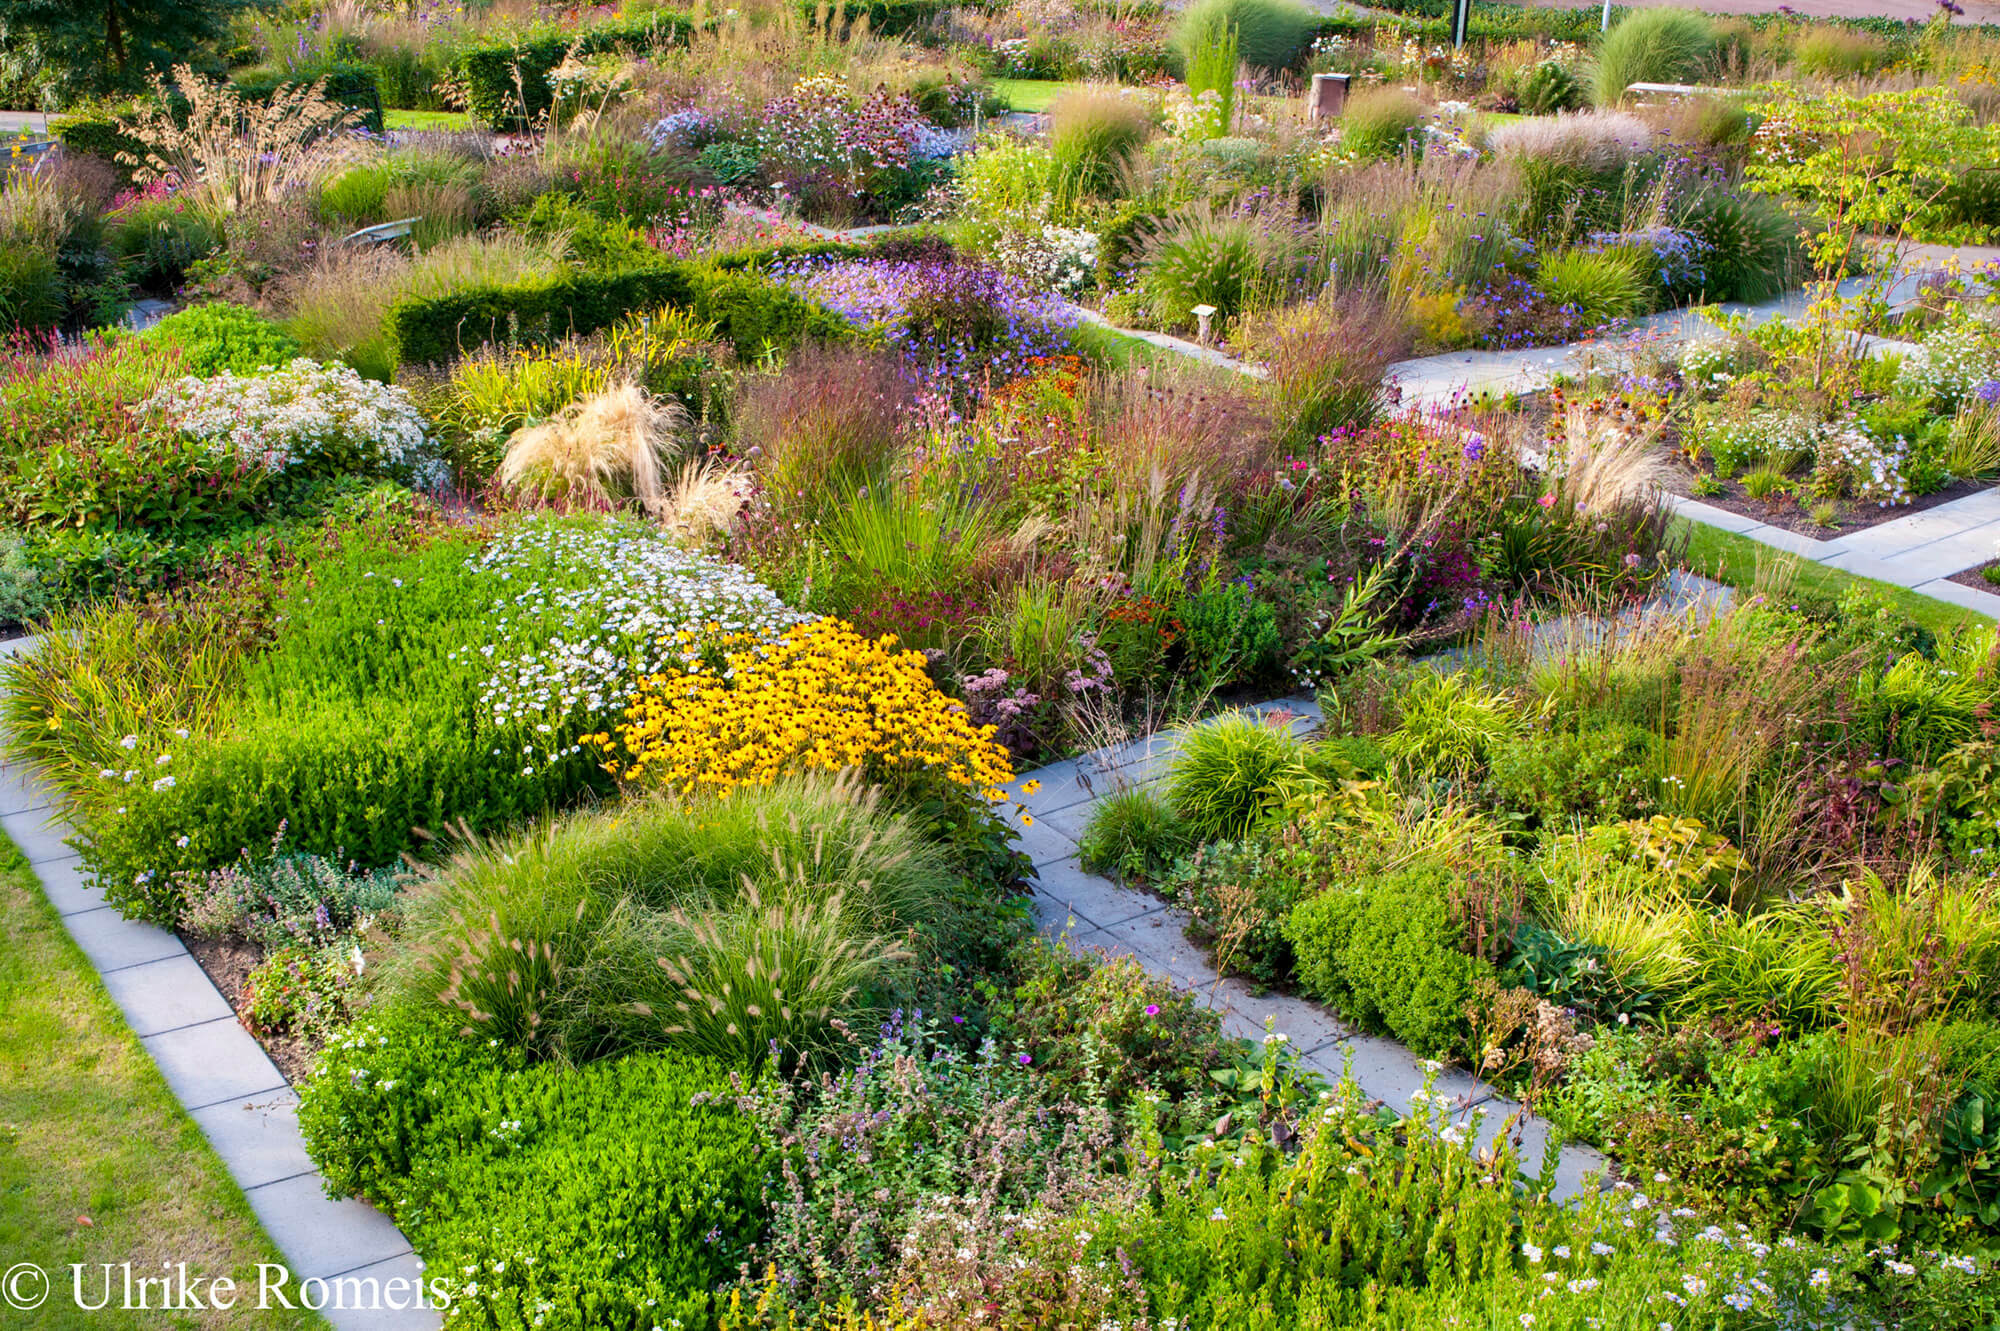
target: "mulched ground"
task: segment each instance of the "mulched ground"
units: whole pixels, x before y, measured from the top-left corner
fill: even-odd
[[[2000,557],[1981,565],[1952,575],[1947,580],[1969,587],[2000,596]]]
[[[1795,496],[1783,492],[1761,501],[1749,496],[1738,481],[1725,482],[1722,494],[1698,495],[1691,489],[1695,473],[1680,462],[1674,462],[1662,478],[1665,488],[1673,493],[1813,539],[1828,540],[1926,510],[1989,488],[1991,481],[1959,481],[1935,493],[1915,497],[1905,506],[1882,508],[1842,500],[1835,525],[1823,526],[1812,520],[1809,505],[1802,505]]]
[[[241,1019],[244,981],[262,959],[262,952],[252,944],[238,940],[217,940],[182,935],[184,943]],[[310,1072],[314,1061],[314,1051],[306,1041],[284,1037],[258,1036],[252,1033],[288,1080],[297,1086]]]

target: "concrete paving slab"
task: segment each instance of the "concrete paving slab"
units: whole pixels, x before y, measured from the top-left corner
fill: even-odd
[[[287,1089],[286,1080],[255,1040],[232,1018],[220,1019],[143,1038],[143,1042],[158,1064],[170,1087],[191,1111],[225,1102],[252,1099]]]
[[[233,1010],[191,954],[183,952],[165,959],[110,971],[102,976],[104,984],[136,1033],[143,1037],[234,1016]]]
[[[225,1101],[194,1112],[192,1116],[240,1186],[247,1189],[314,1172],[298,1126],[296,1093],[289,1089],[239,1100]]]
[[[333,1200],[324,1195],[320,1178],[315,1174],[289,1178],[245,1190],[255,1214],[286,1257],[295,1280],[328,1277],[369,1267],[412,1251],[407,1240],[388,1218],[365,1202],[352,1199]]]
[[[104,907],[106,902],[102,894],[83,870],[80,855],[72,855],[69,859],[42,863],[33,867],[42,884],[45,895],[59,914],[67,916]]]
[[[0,814],[0,829],[6,832],[32,864],[62,860],[78,855],[77,849],[65,842],[72,829],[52,810],[44,808]]]
[[[114,908],[106,906],[65,916],[64,921],[72,936],[96,968],[102,973],[188,954],[175,934],[148,923],[126,919]]]
[[[430,1331],[442,1324],[441,1314],[430,1302],[427,1288],[419,1300],[415,1292],[426,1277],[425,1262],[411,1252],[330,1279],[333,1302],[321,1313],[337,1331]]]

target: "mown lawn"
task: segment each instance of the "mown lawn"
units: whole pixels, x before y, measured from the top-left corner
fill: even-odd
[[[1003,79],[992,80],[995,91],[1006,100],[1013,111],[1034,113],[1045,111],[1056,98],[1066,91],[1083,85],[1072,82],[1055,80]]]
[[[1856,585],[1865,585],[1884,596],[1910,619],[1936,633],[1961,625],[1985,624],[1992,621],[1974,611],[1910,590],[1811,562],[1714,527],[1679,520],[1688,541],[1684,562],[1688,569],[1745,591],[1792,591],[1815,596],[1838,597]]]
[[[474,128],[471,117],[465,112],[388,109],[383,112],[385,130],[423,131],[460,131]]]
[[[29,1262],[51,1273],[53,1295],[36,1311],[0,1310],[0,1324],[17,1331],[63,1328],[278,1328],[325,1327],[315,1313],[255,1310],[257,1263],[281,1261],[233,1181],[168,1088],[156,1067],[65,930],[17,847],[0,835],[0,1272]],[[69,1266],[132,1262],[134,1275],[159,1275],[162,1262],[187,1263],[190,1274],[231,1275],[248,1294],[234,1310],[179,1313],[77,1310],[70,1297]]]

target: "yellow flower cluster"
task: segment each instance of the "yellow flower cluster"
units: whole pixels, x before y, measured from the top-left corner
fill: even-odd
[[[871,641],[840,620],[827,618],[796,626],[775,643],[750,645],[729,653],[726,670],[679,672],[647,678],[616,733],[584,737],[605,755],[604,768],[624,780],[661,785],[681,794],[727,794],[740,786],[769,784],[789,774],[862,768],[877,779],[929,771],[996,802],[1006,797],[1000,788],[1013,779],[1009,753],[993,739],[994,727],[974,727],[962,706],[937,689],[919,652],[895,650],[892,635]]]

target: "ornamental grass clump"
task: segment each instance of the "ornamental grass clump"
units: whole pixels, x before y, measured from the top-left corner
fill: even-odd
[[[511,436],[496,477],[503,487],[557,508],[609,510],[631,501],[657,517],[666,504],[665,464],[688,430],[687,410],[672,399],[655,398],[634,382],[626,380],[568,405],[544,422],[521,429]]]
[[[230,85],[207,81],[186,64],[174,67],[171,84],[155,76],[152,101],[122,130],[140,145],[140,152],[119,154],[141,185],[166,179],[178,180],[202,210],[212,216],[227,215],[277,201],[295,192],[311,191],[344,168],[373,154],[372,142],[351,132],[359,123],[360,113],[325,96],[325,80],[281,88],[266,102],[248,102]]]
[[[902,786],[929,778],[994,801],[1013,778],[1010,758],[989,727],[974,727],[963,707],[933,684],[922,652],[896,651],[893,638],[869,640],[840,620],[828,618],[798,626],[773,645],[732,650],[722,668],[692,668],[649,678],[616,731],[586,736],[610,773],[628,783],[667,789],[685,797],[727,794],[743,786],[762,786],[801,772],[861,770],[871,780]]]
[[[580,1060],[662,1043],[717,1054],[739,1065],[760,1063],[775,1043],[791,1059],[821,1051],[834,1037],[834,1020],[856,1020],[908,955],[894,936],[926,922],[952,889],[948,871],[908,818],[883,809],[879,794],[853,779],[821,776],[690,801],[658,794],[550,820],[522,832],[466,843],[405,893],[408,921],[382,967],[390,996],[444,1009],[466,1030],[542,1056]]]

